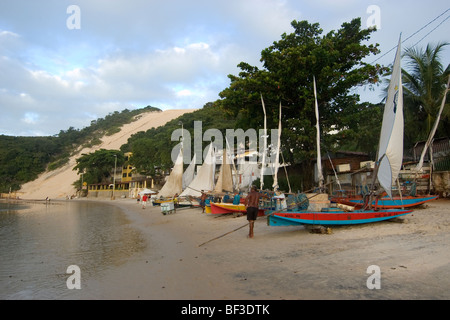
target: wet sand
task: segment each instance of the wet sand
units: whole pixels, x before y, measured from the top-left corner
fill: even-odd
[[[407,215],[403,223],[389,221],[357,226],[333,227],[331,234],[315,234],[302,227],[267,227],[266,217],[259,217],[255,225],[255,238],[247,238],[248,228],[244,227],[221,238],[215,238],[247,224],[246,217],[204,214],[199,208],[181,209],[171,215],[162,215],[159,207],[148,206],[145,210],[132,199],[121,199],[113,201],[104,201],[120,207],[126,214],[131,226],[139,230],[147,245],[143,252],[135,255],[126,263],[112,268],[88,285],[86,299],[219,300],[277,300],[312,299],[367,300],[430,299],[445,300],[450,298],[450,199],[440,199],[414,210],[412,214]],[[366,271],[370,265],[377,265],[381,270],[380,289],[368,289],[367,280],[373,274]],[[212,239],[216,239],[201,246],[200,245]]]

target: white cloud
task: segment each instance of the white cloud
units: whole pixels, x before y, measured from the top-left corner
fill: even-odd
[[[445,1],[436,1],[436,9],[419,1],[408,2],[408,15],[396,15],[400,8],[404,8],[404,3],[383,1],[279,0],[238,0],[220,1],[200,0],[186,1],[182,0],[160,1],[136,0],[131,1],[115,0],[113,5],[107,0],[92,1],[78,0],[77,4],[81,10],[81,30],[68,30],[66,24],[68,2],[44,0],[37,1],[0,1],[0,106],[2,113],[0,120],[0,133],[17,134],[43,132],[51,135],[70,127],[81,128],[90,124],[94,117],[103,117],[111,112],[149,105],[161,108],[200,108],[207,102],[216,100],[220,91],[229,85],[228,74],[238,74],[237,64],[242,61],[258,66],[261,51],[279,39],[281,34],[293,32],[290,24],[293,19],[317,22],[327,31],[339,27],[342,22],[361,15],[363,23],[367,19],[366,7],[375,3],[381,7],[383,30],[373,37],[388,50],[396,43],[400,26],[414,31],[441,12],[440,6],[447,8]],[[440,36],[443,41],[449,41],[448,36],[441,31]]]

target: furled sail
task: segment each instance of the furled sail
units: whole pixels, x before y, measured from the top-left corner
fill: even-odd
[[[272,187],[273,187],[274,191],[277,191],[279,189],[278,180],[278,172],[280,165],[279,158],[281,146],[281,134],[282,126],[281,122],[282,110],[281,102],[280,100],[279,111],[279,122],[278,129],[277,146],[275,151],[276,153],[275,157],[274,172],[274,176],[273,180],[274,180]]]
[[[315,77],[313,77],[313,84],[315,100],[315,105],[316,127],[316,134],[317,156],[317,171],[318,175],[319,187],[321,190],[323,187],[324,178],[323,176],[321,158],[320,137],[319,115],[319,112],[317,98],[316,84]]]
[[[182,148],[180,151],[174,166],[166,182],[160,191],[157,196],[160,197],[172,197],[176,194],[180,194],[182,191],[183,164],[183,159]]]
[[[226,191],[233,192],[233,179],[232,175],[231,164],[232,160],[229,157],[227,153],[226,148],[224,148],[223,151],[223,159],[218,178],[214,191],[218,193]]]
[[[264,114],[264,127],[263,136],[262,136],[264,143],[262,149],[260,146],[260,153],[262,156],[261,164],[260,179],[260,188],[262,191],[264,184],[264,169],[266,165],[265,161],[267,149],[267,121],[265,105],[262,94],[261,93],[261,98],[262,106]]]
[[[180,194],[181,197],[186,196],[190,196],[199,197],[201,194],[201,190],[204,190],[205,192],[212,191],[214,188],[215,162],[214,149],[212,143],[208,146],[208,150],[203,163],[198,171],[196,176],[186,189]]]
[[[183,174],[183,176],[182,189],[185,190],[188,185],[193,181],[195,174],[196,158],[196,154],[194,153],[193,159]]]
[[[403,110],[403,99],[401,61],[401,38],[398,45],[393,67],[389,88],[384,110],[382,126],[380,137],[378,153],[378,170],[377,177],[380,184],[391,198],[392,196],[392,185],[397,178],[402,165],[403,155],[403,133],[404,129]]]

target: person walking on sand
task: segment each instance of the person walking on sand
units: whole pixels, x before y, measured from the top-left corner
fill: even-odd
[[[146,207],[147,200],[148,198],[146,194],[144,194],[142,198],[142,208],[145,209]]]
[[[205,206],[207,197],[207,193],[204,192],[204,190],[201,190],[200,206],[202,207],[202,213],[206,212],[205,211]]]
[[[254,235],[254,223],[257,218],[259,207],[259,201],[262,196],[262,194],[258,192],[257,191],[255,186],[251,186],[251,191],[247,196],[245,200],[245,204],[247,212],[247,219],[249,222],[249,233],[248,237],[253,239]]]

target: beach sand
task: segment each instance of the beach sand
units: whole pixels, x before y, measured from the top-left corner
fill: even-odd
[[[384,222],[354,226],[333,227],[331,234],[316,234],[302,227],[271,227],[266,225],[266,217],[259,217],[255,225],[255,238],[247,238],[248,228],[244,227],[220,238],[216,238],[247,224],[246,216],[234,217],[230,215],[214,215],[202,213],[200,208],[180,209],[169,215],[162,215],[159,207],[148,206],[145,210],[133,199],[119,199],[112,201],[103,201],[119,207],[125,212],[130,222],[130,226],[139,230],[147,245],[144,251],[133,256],[131,260],[109,270],[93,281],[89,281],[86,299],[231,300],[273,300],[316,299],[325,300],[432,299],[445,300],[450,298],[450,199],[440,199],[418,208],[404,218],[404,222]],[[379,266],[381,272],[380,289],[368,289],[367,282],[372,273],[366,270],[373,265]]]

